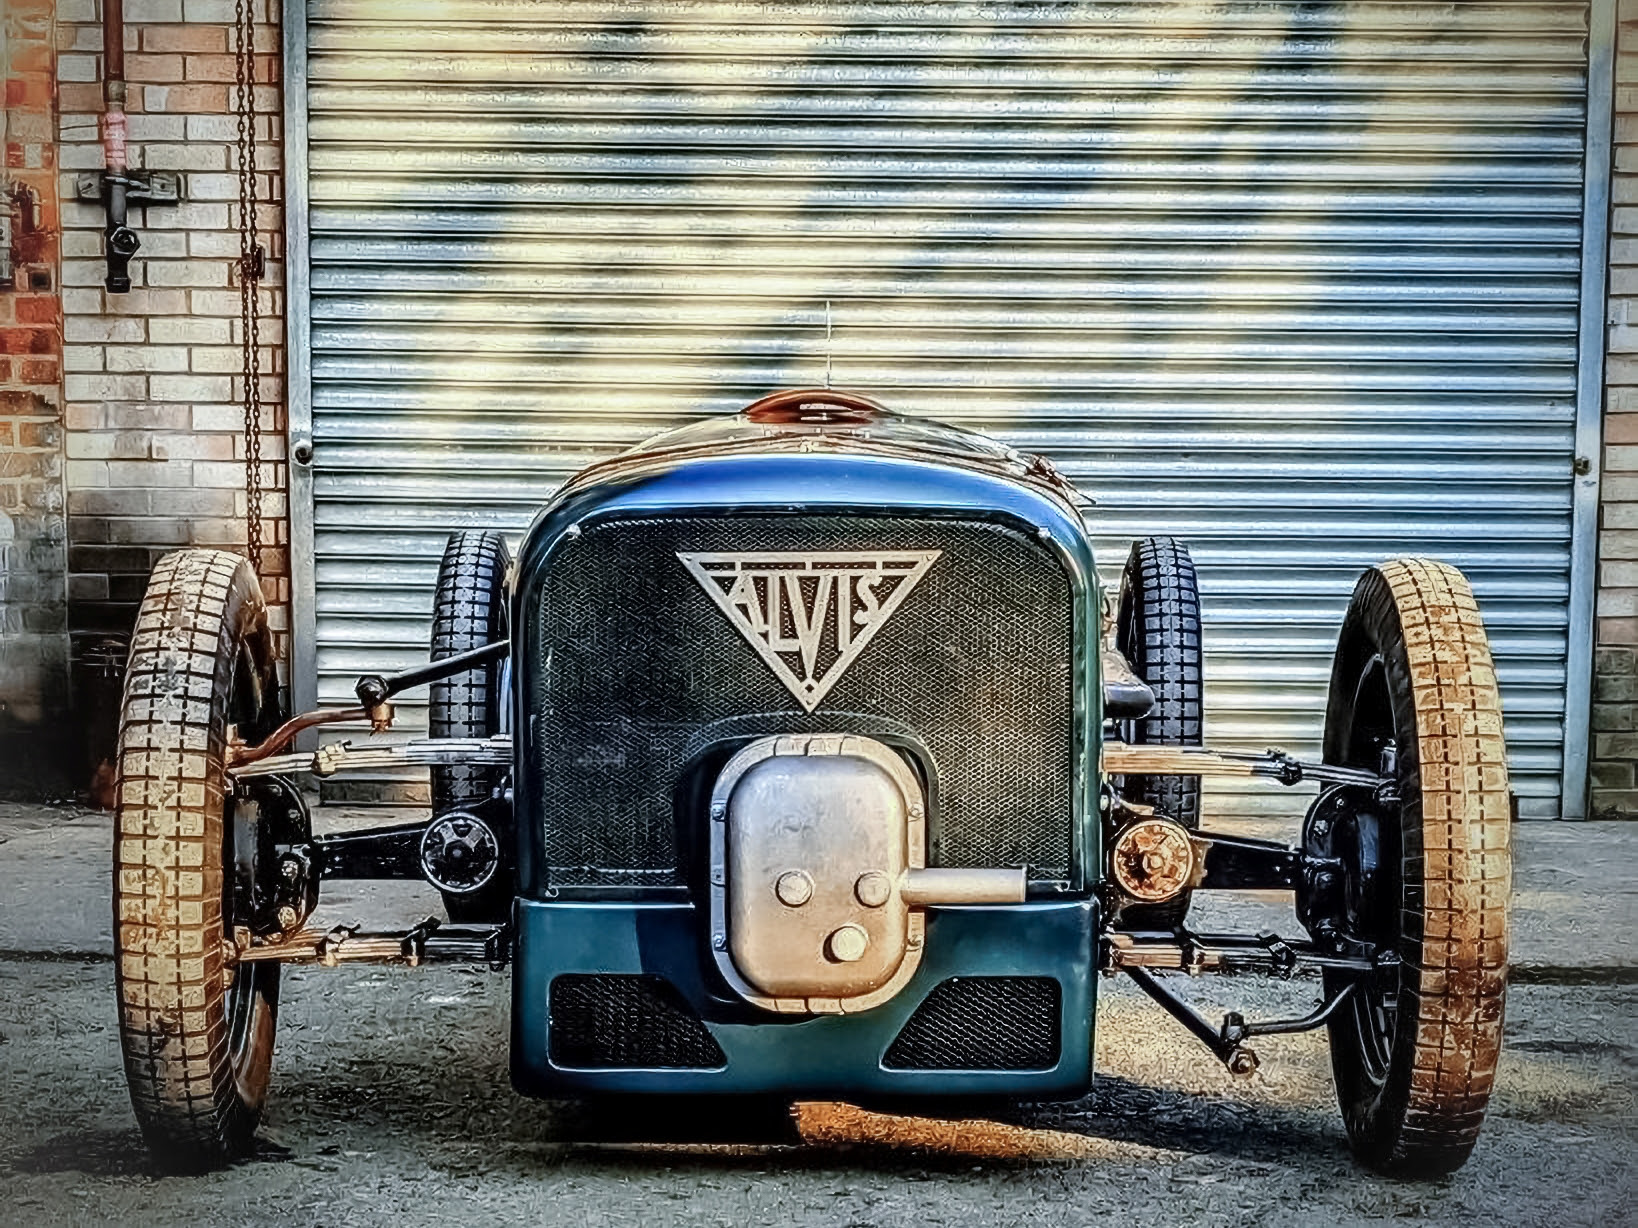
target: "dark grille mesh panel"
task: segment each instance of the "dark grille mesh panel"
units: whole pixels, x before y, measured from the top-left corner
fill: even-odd
[[[949,1070],[1037,1070],[1055,1067],[1060,1053],[1060,985],[1053,977],[962,977],[942,981],[915,1011],[886,1053],[883,1065],[893,1069]]]
[[[566,974],[553,979],[550,989],[549,1051],[552,1063],[569,1068],[716,1068],[726,1061],[719,1045],[669,982],[657,976]]]
[[[753,734],[903,727],[926,743],[940,782],[929,862],[952,867],[1027,866],[1037,881],[1068,878],[1071,818],[1073,617],[1070,582],[1057,559],[1035,537],[983,522],[850,516],[748,516],[627,520],[591,528],[555,551],[541,591],[541,658],[531,705],[539,720],[532,753],[538,777],[547,874],[558,885],[679,884],[673,791],[702,726],[748,716]],[[678,551],[929,550],[944,552],[811,715],[807,714],[677,558]]]

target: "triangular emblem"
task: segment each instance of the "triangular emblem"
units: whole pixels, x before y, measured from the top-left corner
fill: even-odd
[[[811,713],[943,552],[935,549],[915,551],[793,552],[678,552],[678,558],[803,707]]]

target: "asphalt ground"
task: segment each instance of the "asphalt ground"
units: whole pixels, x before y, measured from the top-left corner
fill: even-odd
[[[1638,918],[1638,824],[1523,824],[1516,827],[1515,973],[1499,1087],[1474,1159],[1451,1180],[1401,1184],[1364,1173],[1348,1157],[1331,1090],[1323,1032],[1255,1041],[1264,1065],[1253,1079],[1235,1079],[1123,978],[1101,985],[1097,1087],[1085,1102],[1021,1106],[962,1119],[886,1115],[840,1104],[799,1104],[792,1123],[730,1121],[726,1144],[699,1118],[669,1119],[664,1102],[616,1115],[516,1097],[507,1078],[508,976],[469,968],[287,970],[270,1107],[255,1158],[223,1172],[193,1177],[166,1176],[150,1164],[129,1111],[116,1041],[108,912],[109,817],[80,810],[0,805],[0,1224],[289,1225],[492,1223],[881,1226],[1122,1223],[1135,1225],[1434,1224],[1614,1225],[1638,1222],[1638,973],[1630,938]],[[1316,983],[1204,978],[1188,987],[1201,1005],[1259,1016],[1305,1010],[1316,1001]],[[436,904],[417,888],[342,885],[324,907],[336,920],[431,912]],[[1212,900],[1210,923],[1277,926],[1282,909],[1252,898]]]

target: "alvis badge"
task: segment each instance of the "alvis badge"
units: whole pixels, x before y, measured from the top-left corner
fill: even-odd
[[[679,559],[806,710],[812,711],[943,553],[934,549],[914,551],[787,552],[678,552]]]

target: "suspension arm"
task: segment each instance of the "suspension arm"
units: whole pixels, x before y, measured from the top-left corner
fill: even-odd
[[[418,739],[395,744],[355,746],[350,742],[333,743],[314,752],[300,752],[271,756],[248,762],[242,757],[233,760],[228,770],[235,779],[308,772],[324,777],[343,771],[412,766],[511,766],[513,741],[508,734],[484,739]]]
[[[430,962],[485,963],[498,972],[511,957],[511,933],[508,926],[449,925],[432,916],[418,924],[404,931],[367,932],[357,925],[338,925],[328,930],[304,929],[281,941],[242,949],[233,957],[239,962],[272,962],[335,967],[344,962],[417,965]]]
[[[1388,778],[1366,770],[1299,760],[1276,748],[1263,753],[1220,751],[1194,747],[1125,744],[1105,741],[1102,752],[1102,770],[1109,775],[1155,776],[1176,775],[1272,779],[1289,787],[1305,781],[1353,785],[1375,789],[1391,784]]]
[[[1259,1064],[1257,1055],[1243,1043],[1252,1036],[1298,1033],[1321,1027],[1358,989],[1359,981],[1350,981],[1327,999],[1315,1010],[1302,1017],[1248,1022],[1237,1012],[1226,1012],[1220,1027],[1216,1027],[1189,1003],[1142,967],[1129,967],[1125,970],[1133,982],[1208,1048],[1235,1075],[1248,1075],[1255,1072]]]
[[[1257,1070],[1259,1061],[1255,1053],[1238,1042],[1229,1040],[1221,1029],[1216,1028],[1186,1001],[1161,984],[1158,979],[1141,967],[1128,967],[1126,971],[1133,982],[1208,1048],[1234,1075],[1249,1076]]]
[[[1340,953],[1322,950],[1313,942],[1282,938],[1268,931],[1257,935],[1144,932],[1140,933],[1109,933],[1104,939],[1102,967],[1107,971],[1136,968],[1185,971],[1192,974],[1205,972],[1262,974],[1287,978],[1300,970],[1327,970],[1369,973],[1392,956],[1363,948]]]
[[[441,680],[480,666],[503,659],[509,654],[510,644],[509,640],[500,640],[391,675],[365,675],[355,684],[355,693],[361,705],[367,709],[376,707],[403,691],[428,683]]]

